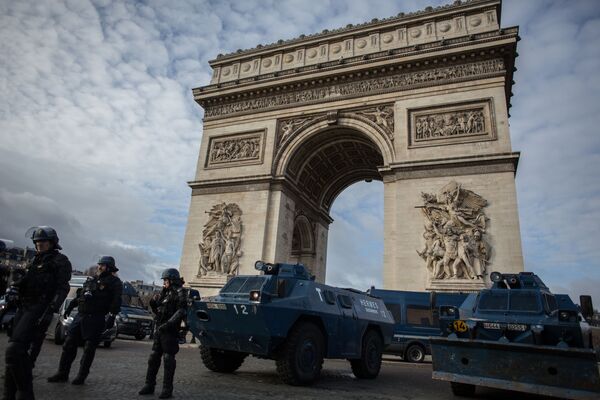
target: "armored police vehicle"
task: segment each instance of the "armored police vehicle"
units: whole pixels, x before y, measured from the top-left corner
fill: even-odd
[[[420,363],[425,360],[425,356],[431,354],[429,338],[433,336],[442,336],[444,332],[440,329],[439,316],[440,307],[452,306],[457,307],[467,298],[467,293],[445,293],[387,290],[370,287],[368,293],[382,299],[387,309],[391,312],[395,322],[392,343],[384,349],[384,353],[400,356],[407,362]]]
[[[477,385],[573,399],[600,398],[600,380],[597,355],[592,348],[591,330],[581,315],[578,308],[567,295],[553,294],[537,275],[532,273],[504,274],[495,272],[490,275],[493,287],[468,296],[459,309],[451,307],[441,311],[440,321],[447,337],[431,338],[433,365],[433,378],[449,381],[455,395],[473,395]]]
[[[358,378],[372,379],[377,376],[380,370],[383,348],[389,344],[392,336],[393,318],[381,299],[360,291],[333,287],[315,282],[303,265],[279,264],[270,264],[259,261],[255,265],[256,269],[262,271],[263,275],[241,276],[234,277],[222,288],[217,296],[193,302],[189,309],[188,322],[191,332],[200,340],[202,360],[207,368],[219,372],[232,372],[239,368],[247,355],[276,360],[277,373],[285,383],[293,385],[306,385],[318,378],[324,358],[349,359],[354,375]]]

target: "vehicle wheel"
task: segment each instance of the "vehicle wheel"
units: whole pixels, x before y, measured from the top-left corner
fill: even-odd
[[[474,395],[475,394],[476,386],[471,384],[467,384],[456,382],[450,382],[451,386],[452,393],[456,396],[470,397]]]
[[[381,368],[383,343],[379,334],[375,331],[370,329],[366,331],[363,339],[361,355],[361,359],[354,359],[350,360],[352,371],[356,378],[363,379],[373,379],[377,377]]]
[[[144,339],[146,335],[144,334],[136,334],[135,337],[136,340],[140,340]]]
[[[104,341],[103,345],[105,349],[106,348],[110,348],[112,343],[111,341]]]
[[[205,366],[212,371],[224,373],[231,373],[237,370],[242,364],[247,355],[248,354],[232,351],[223,350],[202,346],[200,346],[200,350],[201,358]]]
[[[292,330],[276,360],[277,372],[281,379],[286,383],[292,385],[307,385],[317,379],[320,374],[322,367],[324,355],[324,340],[322,332],[315,324],[308,322],[304,322],[299,324]]]
[[[420,363],[424,361],[425,355],[425,350],[421,345],[417,344],[412,344],[407,348],[405,352],[404,359],[406,361],[416,363]]]
[[[60,345],[64,344],[65,338],[63,333],[63,329],[61,324],[60,323],[55,327],[54,340],[55,344]]]

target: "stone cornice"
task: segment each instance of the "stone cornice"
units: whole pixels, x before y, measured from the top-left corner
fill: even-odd
[[[468,51],[468,48],[479,47],[501,46],[509,42],[514,48],[516,41],[521,40],[518,36],[518,26],[504,29],[454,38],[441,40],[429,43],[384,51],[305,66],[288,70],[278,71],[237,79],[233,81],[217,83],[192,89],[195,100],[202,106],[204,100],[225,94],[237,95],[242,91],[249,91],[284,80],[294,79],[298,80],[309,79],[315,76],[329,73],[343,74],[345,70],[355,69],[359,67],[367,68],[371,65],[390,61],[397,62],[406,62],[418,57],[425,56],[431,57],[438,53]]]
[[[401,162],[380,168],[379,171],[383,177],[383,182],[390,182],[403,179],[410,179],[432,177],[466,175],[488,173],[511,172],[516,173],[520,156],[520,152],[513,152],[509,153],[504,153],[450,158]]]
[[[397,16],[381,19],[376,18],[368,22],[354,25],[350,23],[344,27],[335,29],[326,29],[318,33],[301,36],[287,40],[278,40],[277,42],[265,45],[259,45],[253,48],[244,50],[240,49],[234,52],[226,54],[219,54],[216,59],[209,61],[212,66],[232,61],[276,51],[284,51],[321,42],[329,42],[350,35],[354,36],[371,32],[385,30],[397,25],[414,25],[421,21],[441,20],[451,18],[451,14],[462,15],[475,11],[494,9],[500,19],[501,0],[458,0],[450,4],[434,7],[427,7],[422,10],[408,13],[400,12]]]
[[[468,80],[502,76],[506,74],[506,63],[502,57],[486,59],[470,62],[454,57],[455,61],[440,64],[436,62],[418,63],[369,71],[356,71],[348,76],[310,82],[310,84],[288,87],[286,91],[273,90],[257,92],[250,96],[245,96],[226,102],[222,99],[202,102],[205,112],[205,121],[237,115],[241,115],[309,104],[341,100],[354,97],[375,95],[390,92],[451,83],[456,83]],[[495,53],[487,56],[494,57]]]

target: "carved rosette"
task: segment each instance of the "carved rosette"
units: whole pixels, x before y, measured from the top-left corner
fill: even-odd
[[[430,282],[453,280],[475,280],[482,281],[484,277],[488,273],[491,248],[486,239],[486,227],[488,219],[485,215],[484,209],[487,205],[487,201],[476,193],[462,188],[460,184],[451,181],[436,194],[422,193],[423,205],[419,206],[426,220],[423,235],[425,244],[422,250],[417,250],[418,255],[425,261],[425,266],[429,274]]]
[[[200,257],[198,275],[202,277],[209,276],[225,276],[237,274],[239,266],[239,259],[242,255],[241,247],[242,229],[242,212],[238,205],[234,203],[222,203],[213,206],[209,213],[209,221],[204,225],[202,241],[199,243]]]

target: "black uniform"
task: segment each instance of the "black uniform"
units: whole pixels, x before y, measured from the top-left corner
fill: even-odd
[[[168,393],[169,397],[173,389],[173,379],[176,366],[175,354],[179,351],[179,340],[178,333],[182,320],[186,317],[187,303],[187,291],[179,285],[173,283],[168,289],[163,288],[157,300],[155,297],[150,301],[150,305],[155,315],[155,326],[154,341],[151,354],[148,361],[148,366],[146,378],[146,385],[153,389],[156,383],[156,376],[160,367],[162,356],[164,360],[164,365],[163,394]]]
[[[29,353],[31,347],[34,353],[33,358],[37,357],[44,337],[53,315],[58,309],[66,297],[70,288],[69,281],[71,277],[71,264],[66,256],[55,249],[44,253],[37,254],[32,261],[28,263],[25,274],[12,282],[11,286],[18,290],[18,308],[14,321],[13,329],[5,355],[6,364],[5,381],[5,399],[19,398],[26,399],[33,399],[32,374],[32,360]]]
[[[78,308],[78,312],[69,328],[61,356],[58,375],[63,376],[65,381],[68,377],[71,366],[77,354],[77,346],[83,342],[84,348],[81,360],[79,372],[73,383],[83,383],[88,374],[93,361],[98,343],[107,325],[105,317],[108,313],[112,313],[112,323],[114,323],[114,316],[120,311],[122,295],[122,281],[107,270],[95,278],[89,278],[84,284],[82,289],[78,291],[78,295],[67,307],[66,314],[70,314],[74,308]]]

